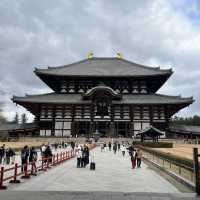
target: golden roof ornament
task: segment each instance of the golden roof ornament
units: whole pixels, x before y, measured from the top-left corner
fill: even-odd
[[[88,60],[89,59],[93,58],[93,53],[91,52],[89,52],[87,56]]]
[[[122,53],[117,53],[117,58],[122,59],[123,59],[123,57]]]

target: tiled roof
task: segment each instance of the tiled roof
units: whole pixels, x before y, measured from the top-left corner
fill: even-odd
[[[157,94],[135,94],[137,95],[131,94],[124,94],[123,96],[122,94],[122,99],[120,100],[113,101],[113,103],[132,104],[139,104],[137,105],[144,104],[189,104],[193,103],[193,98],[191,97],[187,98],[183,98],[179,96],[172,96]],[[83,96],[80,94],[66,94],[46,93],[48,94],[34,95],[26,95],[25,97],[21,97],[13,96],[13,102],[20,103],[44,103],[61,104],[65,104],[70,103],[74,104],[83,103],[89,103],[92,101],[84,100],[83,101]]]
[[[114,57],[110,58],[98,58],[94,57],[94,58],[84,60],[67,65],[56,67],[49,67],[46,69],[35,69],[35,73],[39,75],[41,74],[46,75],[67,76],[132,76],[137,77],[146,76],[167,75],[169,75],[168,76],[172,74],[172,70],[171,69],[163,70],[157,67],[157,68],[150,67],[131,62],[127,60]]]
[[[165,132],[158,129],[152,126],[150,126],[146,128],[137,133],[136,135],[144,135],[150,133],[156,135],[164,135],[165,133]]]

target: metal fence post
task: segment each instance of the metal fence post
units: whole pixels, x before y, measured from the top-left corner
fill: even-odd
[[[18,176],[17,172],[18,170],[18,165],[19,164],[15,163],[14,173],[13,180],[10,180],[10,183],[20,183],[20,180],[17,180],[17,174]]]
[[[199,196],[200,194],[200,182],[199,178],[200,180],[199,171],[199,164],[198,159],[199,155],[198,152],[198,148],[193,148],[193,161],[194,175],[195,181],[194,179],[195,183],[196,192]]]
[[[0,176],[0,190],[8,189],[6,188],[8,187],[3,185],[4,177],[4,167],[1,167]]]

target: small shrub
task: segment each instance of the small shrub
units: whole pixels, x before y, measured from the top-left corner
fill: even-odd
[[[158,148],[173,148],[173,143],[161,142],[145,142],[133,141],[133,145],[140,145],[145,147]]]
[[[191,168],[189,169],[193,168],[193,163],[192,159],[185,158],[178,156],[163,152],[161,152],[157,150],[146,147],[143,146],[142,148],[143,150],[152,154],[159,157],[172,162],[173,163],[179,166],[186,168]]]

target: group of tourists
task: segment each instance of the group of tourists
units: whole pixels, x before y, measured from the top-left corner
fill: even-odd
[[[0,165],[3,164],[8,164],[6,165],[13,164],[14,164],[15,160],[15,151],[11,148],[5,148],[5,144],[3,144],[0,148]]]
[[[89,149],[87,145],[82,145],[84,146],[79,145],[79,147],[77,144],[76,148],[77,164],[77,168],[85,168],[89,163]]]
[[[142,155],[142,150],[139,148],[136,149],[132,144],[128,149],[129,155],[131,159],[132,169],[135,169],[136,165],[139,169],[141,167]]]
[[[76,148],[75,147],[75,142],[73,141],[59,141],[61,142],[56,142],[51,144],[52,148],[54,148],[56,150],[59,148],[64,148],[62,149],[69,147],[67,146],[71,146],[72,149]]]
[[[27,165],[30,164],[32,164],[33,168],[36,170],[36,164],[38,156],[37,149],[36,151],[35,147],[31,147],[30,149],[27,145],[21,150],[21,170],[22,172],[26,170],[27,169]]]
[[[127,142],[123,142],[123,140],[122,143],[115,141],[112,143],[111,141],[107,143],[109,144],[105,143],[107,142],[101,143],[101,152],[106,151],[106,150],[108,146],[109,151],[112,151],[112,149],[115,155],[118,152],[116,151],[121,151],[123,158],[125,155],[127,151],[129,154],[133,170],[136,166],[139,168],[141,167],[142,156],[142,152],[141,148],[136,148],[132,145],[131,145]]]

